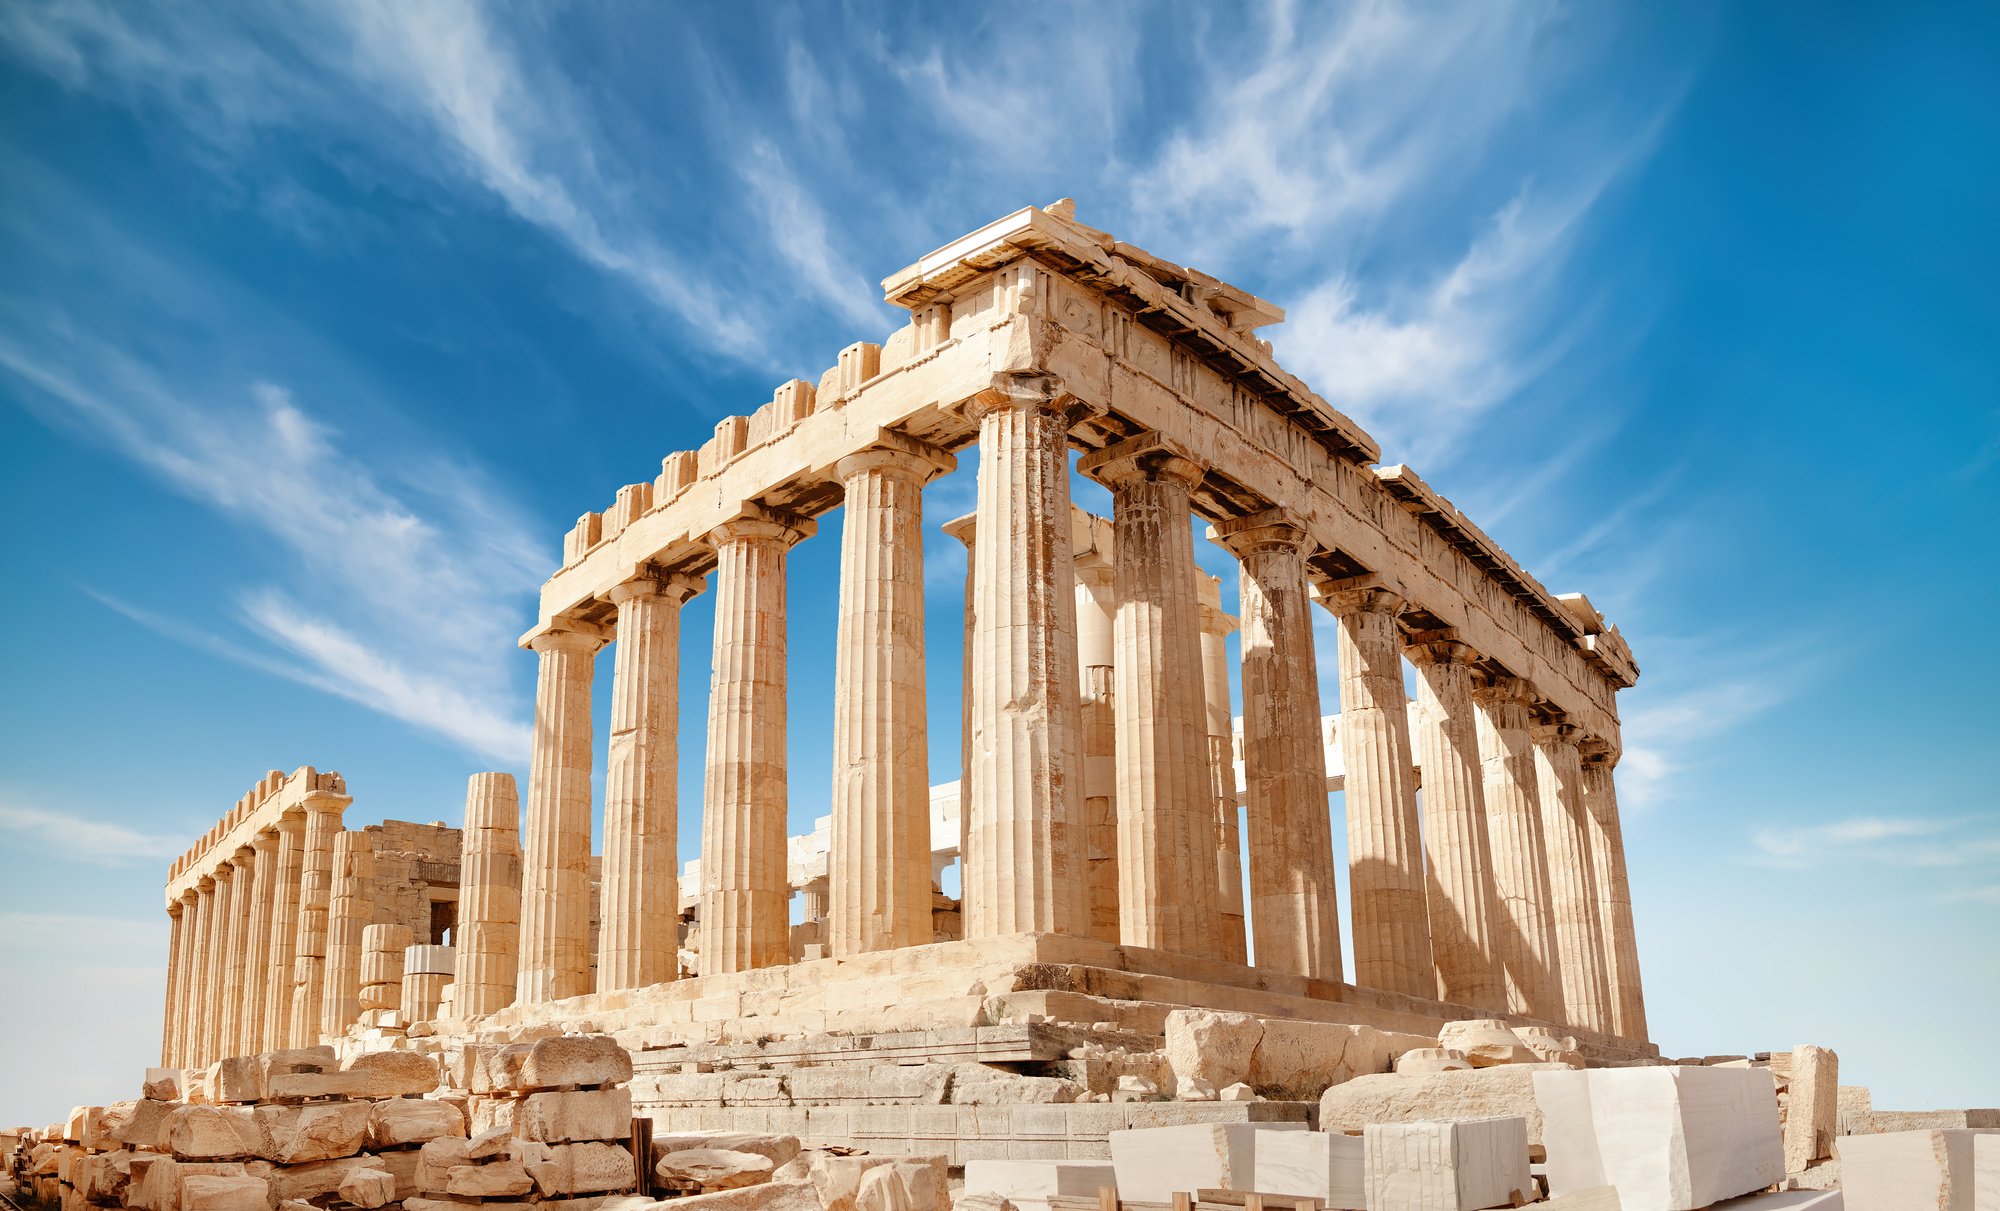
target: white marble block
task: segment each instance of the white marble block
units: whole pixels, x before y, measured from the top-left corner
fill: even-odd
[[[1116,1186],[1114,1166],[1103,1162],[1074,1160],[1052,1161],[1028,1160],[969,1160],[965,1166],[963,1195],[993,1195],[1007,1200],[1021,1211],[1046,1211],[1052,1196],[1096,1197],[1102,1189]]]
[[[1910,1131],[1841,1137],[1834,1141],[1847,1208],[1856,1211],[2000,1211],[2000,1133],[1968,1129]]]
[[[1255,1183],[1255,1142],[1261,1133],[1306,1131],[1303,1123],[1208,1123],[1113,1131],[1108,1137],[1120,1200],[1168,1203],[1175,1192],[1194,1193],[1204,1188],[1255,1192],[1263,1188]]]
[[[1684,1066],[1535,1072],[1534,1091],[1541,1114],[1551,1196],[1607,1185],[1616,1186],[1625,1205],[1657,1211],[1693,1211],[1732,1197],[1764,1189],[1786,1176],[1774,1083],[1768,1072],[1756,1069]]]
[[[1371,1124],[1364,1129],[1368,1211],[1462,1211],[1509,1206],[1533,1197],[1536,1192],[1529,1171],[1526,1121],[1518,1116],[1453,1121]]]
[[[1366,1206],[1366,1170],[1362,1137],[1316,1131],[1265,1131],[1253,1137],[1254,1188],[1262,1193],[1316,1198],[1325,1208],[1358,1211]]]

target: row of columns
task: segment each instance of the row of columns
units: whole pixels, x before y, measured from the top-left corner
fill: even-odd
[[[269,1049],[312,1045],[320,1037],[328,900],[334,844],[349,797],[329,791],[315,791],[189,886],[168,908],[170,923],[167,988],[162,1047],[163,1064],[194,1067],[224,1057]]]
[[[1250,927],[1258,966],[1329,982],[1343,979],[1311,606],[1316,596],[1336,619],[1356,984],[1642,1037],[1644,1026],[1610,769],[1616,749],[1594,741],[1588,776],[1576,728],[1532,709],[1532,686],[1489,673],[1481,657],[1449,631],[1403,636],[1401,598],[1371,583],[1324,583],[1308,565],[1315,546],[1297,521],[1275,510],[1218,524],[1212,534],[1240,560]],[[1014,375],[971,402],[982,455],[974,523],[957,529],[969,548],[962,802],[965,936],[1092,932],[1067,447],[1077,406],[1048,375]],[[1085,456],[1079,467],[1113,492],[1117,931],[1121,943],[1240,961],[1247,951],[1239,887],[1222,628],[1206,621],[1191,551],[1192,493],[1203,471],[1187,452],[1150,433]],[[530,642],[541,660],[524,851],[517,998],[535,1002],[589,991],[590,691],[594,653],[617,639],[597,989],[630,987],[675,975],[673,921],[651,919],[678,902],[670,853],[676,833],[674,715],[679,607],[704,584],[680,573],[652,572],[613,591],[614,628],[560,621]],[[846,500],[839,604],[828,941],[835,955],[929,940],[921,488],[951,457],[886,431],[877,446],[835,466]],[[704,793],[700,952],[705,975],[786,962],[785,562],[811,522],[754,507],[711,532],[717,602]],[[1413,737],[1401,669],[1406,655],[1418,669],[1420,732]]]

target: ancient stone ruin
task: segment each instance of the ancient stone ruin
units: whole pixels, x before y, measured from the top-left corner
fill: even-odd
[[[348,788],[338,773],[272,771],[171,868],[164,1056],[134,1099],[0,1136],[16,1185],[41,1199],[159,1211],[298,1211],[311,1207],[731,1211],[1074,1211],[1136,1207],[1596,1208],[1803,1207],[1984,1206],[2000,1192],[2000,1112],[1878,1113],[1822,1047],[1670,1060],[1649,1040],[1614,778],[1621,748],[1616,697],[1639,673],[1620,633],[1580,594],[1552,594],[1461,513],[1275,361],[1257,331],[1283,319],[1272,304],[1082,225],[1068,203],[1019,211],[930,254],[884,283],[912,319],[883,343],[850,345],[816,385],[796,380],[576,523],[523,644],[540,662],[525,806],[509,773],[473,775],[461,829],[396,821],[345,831]],[[820,797],[826,772],[786,768],[786,554],[843,507],[830,813],[803,837],[786,835],[791,802]],[[928,786],[924,539],[933,525],[968,548],[959,780]],[[706,590],[716,604],[708,730],[698,750],[677,734],[681,606]],[[977,449],[976,512],[925,521],[922,486]],[[684,752],[704,768],[700,860],[679,868],[676,787]],[[1235,615],[1193,559],[1195,519],[1241,566]],[[1320,702],[1314,610],[1334,621],[1340,701]],[[1336,897],[1331,790],[1342,791],[1350,896]],[[610,720],[592,719],[593,660],[614,646]],[[1110,490],[1110,519],[1071,504],[1073,472]],[[605,730],[603,837],[592,838],[594,747]]]

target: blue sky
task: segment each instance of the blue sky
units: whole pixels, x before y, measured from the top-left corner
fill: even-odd
[[[1622,700],[1628,752],[1619,776],[1653,1033],[1670,1055],[1829,1044],[1881,1107],[2000,1104],[2000,1056],[1931,1046],[1989,1025],[2000,994],[2000,803],[1994,789],[2000,532],[2000,72],[2000,18],[1990,6],[1676,5],[1010,6],[1005,13],[894,6],[477,5],[455,2],[139,6],[92,0],[0,6],[0,455],[10,647],[0,713],[0,963],[19,992],[0,999],[0,1122],[48,1120],[75,1102],[132,1096],[157,1039],[166,929],[158,892],[165,864],[271,766],[340,768],[358,797],[349,821],[459,819],[467,773],[524,767],[534,661],[513,646],[570,522],[794,376],[815,380],[841,346],[894,328],[876,283],[930,248],[1022,205],[1075,196],[1080,219],[1284,305],[1278,356],[1469,513],[1555,591],[1583,590],[1625,630],[1646,675]],[[825,807],[838,514],[793,559],[792,814],[801,827]],[[950,540],[931,535],[933,776],[955,777],[959,578]],[[695,850],[711,599],[689,606],[684,651],[683,849]],[[926,494],[930,526],[970,509],[972,459]]]

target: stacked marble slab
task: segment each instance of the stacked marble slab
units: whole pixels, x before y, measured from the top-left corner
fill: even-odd
[[[423,1196],[408,1203],[410,1211],[428,1211],[525,1206],[532,1201],[544,1211],[591,1211],[609,1195],[632,1191],[638,1184],[638,1169],[627,1145],[632,1135],[630,1054],[608,1035],[570,1035],[514,1044],[469,1044],[454,1058],[453,1085],[468,1090],[474,1134],[470,1139],[436,1140],[424,1148],[416,1179]]]

